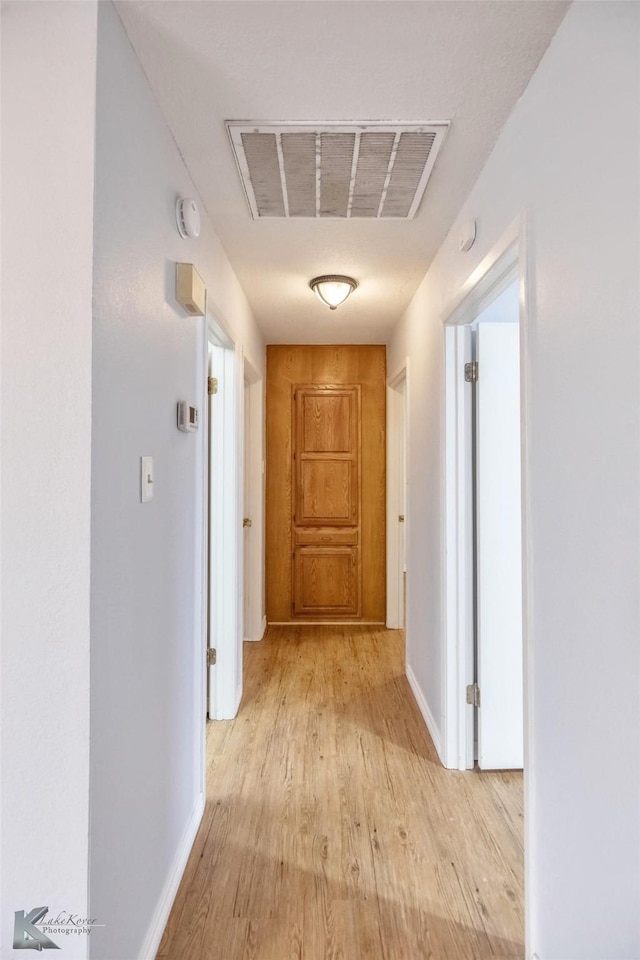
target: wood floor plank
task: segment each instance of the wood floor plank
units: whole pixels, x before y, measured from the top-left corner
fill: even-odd
[[[512,960],[523,957],[522,775],[514,772],[448,772],[441,767],[405,676],[403,634],[372,626],[270,626],[261,644],[245,644],[245,693],[236,721],[209,724],[207,739],[207,801],[203,820],[157,956],[159,960]]]

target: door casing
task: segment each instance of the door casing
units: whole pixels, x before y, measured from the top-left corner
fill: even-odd
[[[468,391],[464,391],[464,362],[470,359],[470,331],[464,329],[498,293],[517,277],[519,285],[521,459],[522,493],[522,559],[523,663],[524,682],[525,936],[526,956],[530,953],[531,882],[532,818],[528,814],[532,807],[533,775],[528,764],[533,751],[533,722],[531,712],[532,665],[531,648],[532,622],[531,599],[531,572],[528,560],[530,541],[530,510],[528,484],[530,387],[531,319],[535,312],[533,276],[534,269],[529,220],[524,211],[498,241],[464,283],[440,316],[444,325],[445,389],[443,412],[443,488],[445,492],[445,509],[443,518],[444,658],[442,678],[443,732],[441,761],[447,768],[465,770],[472,766],[473,755],[469,745],[473,743],[471,707],[466,704],[465,690],[473,675],[469,662],[469,650],[473,649],[472,543],[472,520],[468,506],[471,502],[471,483],[470,458],[464,455],[470,444],[471,405]]]

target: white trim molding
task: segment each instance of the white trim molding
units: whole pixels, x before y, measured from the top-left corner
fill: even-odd
[[[444,459],[445,478],[444,482],[445,498],[443,541],[446,546],[444,559],[445,609],[445,630],[443,686],[445,767],[466,770],[474,767],[474,708],[467,705],[461,693],[473,679],[473,633],[474,627],[473,570],[468,561],[473,552],[472,469],[469,459],[464,456],[464,451],[471,448],[471,396],[460,373],[471,356],[471,332],[466,326],[445,326],[445,421],[446,455]]]
[[[439,758],[444,765],[441,739],[440,732],[426,700],[410,665],[406,665],[406,675],[417,704],[426,725]]]
[[[164,884],[142,946],[138,955],[138,960],[154,960],[156,955],[181,881],[203,816],[205,805],[205,793],[199,793],[193,811],[186,826],[180,843]]]

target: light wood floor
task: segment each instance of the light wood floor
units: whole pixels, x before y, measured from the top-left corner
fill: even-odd
[[[523,957],[522,780],[520,773],[457,773],[442,769],[405,677],[402,633],[369,627],[271,626],[261,644],[245,644],[245,692],[237,720],[208,725],[207,803],[203,821],[157,957],[170,960],[428,960],[478,960]]]

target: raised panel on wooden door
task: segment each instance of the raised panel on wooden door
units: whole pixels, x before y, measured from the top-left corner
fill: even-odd
[[[338,387],[298,386],[295,390],[295,437],[294,460],[295,485],[294,524],[298,526],[323,526],[332,527],[355,526],[359,525],[359,430],[360,390],[358,386]]]
[[[294,615],[333,616],[358,616],[360,612],[360,598],[358,548],[351,546],[307,546],[296,549],[294,565]]]
[[[299,484],[295,515],[297,525],[316,525],[339,526],[357,524],[357,510],[356,493],[354,489],[352,465],[348,460],[306,459],[301,461],[299,468]]]
[[[351,388],[347,390],[336,388],[303,387],[298,389],[301,430],[300,453],[341,453],[353,455],[356,449],[357,423],[353,421],[356,411],[354,410],[355,390]]]

